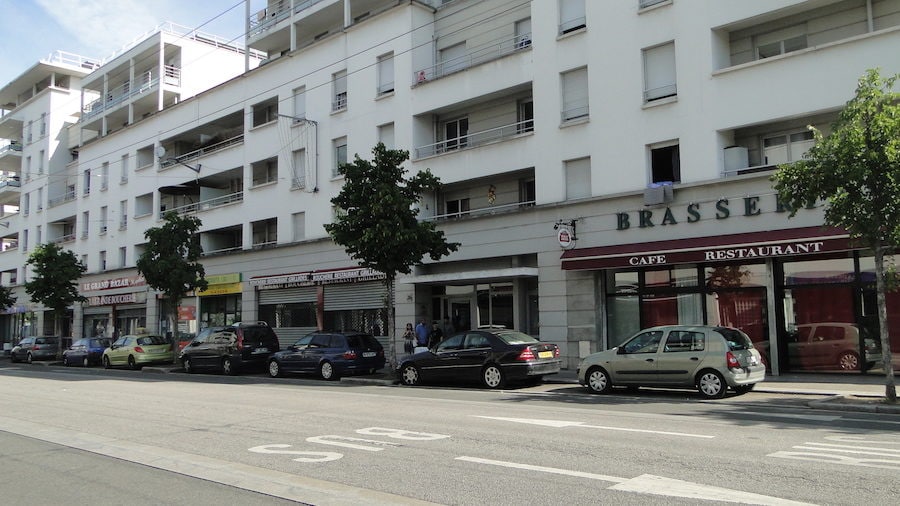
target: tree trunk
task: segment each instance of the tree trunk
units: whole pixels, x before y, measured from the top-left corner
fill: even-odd
[[[883,359],[883,366],[885,373],[886,387],[885,396],[889,403],[897,403],[896,390],[890,344],[886,305],[886,285],[884,277],[884,257],[885,247],[880,244],[875,249],[875,259],[877,304],[878,318],[880,330],[880,337]]]
[[[386,290],[385,299],[385,311],[387,318],[387,334],[390,343],[389,356],[389,364],[391,371],[395,371],[397,364],[397,352],[394,307],[395,303],[394,276],[387,275],[384,282]]]
[[[58,310],[54,310],[54,335],[58,336],[58,340],[56,356],[57,360],[61,360],[63,352],[63,337],[61,334],[60,313]]]
[[[178,335],[177,337],[178,308],[180,304],[180,299],[172,301],[172,305],[170,313],[168,317],[170,331],[172,334],[173,360],[173,365],[178,365]]]

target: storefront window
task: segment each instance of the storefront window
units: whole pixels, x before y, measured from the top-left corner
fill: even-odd
[[[606,274],[607,281],[606,286],[607,293],[612,294],[637,293],[639,288],[639,273],[636,271],[607,271]]]
[[[477,286],[478,314],[478,321],[480,326],[500,326],[511,329],[516,328],[514,320],[513,309],[513,287],[512,283],[495,283],[493,284],[482,284]]]
[[[224,296],[213,296],[201,297],[200,301],[201,313],[201,327],[230,325],[241,321],[241,295],[226,295]]]
[[[767,272],[765,264],[728,264],[724,265],[707,266],[704,270],[704,278],[706,286],[711,289],[724,288],[751,287],[766,287]]]
[[[853,258],[847,257],[821,260],[812,260],[793,262],[787,262],[783,263],[784,277],[784,285],[794,285],[853,282],[855,280]]]
[[[697,268],[693,265],[686,265],[684,266],[676,266],[658,270],[649,270],[645,272],[645,284],[647,288],[684,287],[693,287],[698,285],[697,274]]]
[[[608,340],[608,348],[612,348],[621,344],[631,336],[640,330],[640,298],[636,296],[616,296],[607,298]]]
[[[642,327],[646,328],[661,325],[672,325],[676,324],[695,325],[703,323],[702,303],[701,294],[697,293],[689,294],[647,294],[642,297]]]
[[[302,302],[300,303],[267,304],[259,306],[259,314],[260,320],[265,321],[275,328],[294,327],[316,327],[316,306],[314,302]]]

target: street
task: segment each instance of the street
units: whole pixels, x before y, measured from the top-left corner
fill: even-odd
[[[755,393],[702,402],[693,391],[645,391],[598,396],[571,385],[543,385],[499,391],[436,387],[415,388],[331,383],[300,377],[272,379],[261,375],[238,376],[165,374],[0,364],[0,431],[4,441],[18,435],[108,458],[113,458],[270,496],[310,504],[413,504],[419,501],[447,504],[545,504],[604,503],[627,504],[695,504],[702,501],[754,504],[888,504],[900,495],[900,415],[807,410],[802,396]],[[14,496],[17,504],[57,504],[59,496],[37,475],[26,479],[34,493]],[[98,482],[95,487],[77,489],[79,503],[113,502],[107,494],[118,493]],[[20,458],[5,448],[0,463],[6,469],[17,466]],[[0,487],[5,502],[17,488],[7,479]],[[213,503],[209,501],[159,499],[159,503]],[[133,474],[121,478],[147,492]],[[45,466],[44,473],[60,473],[61,467]]]

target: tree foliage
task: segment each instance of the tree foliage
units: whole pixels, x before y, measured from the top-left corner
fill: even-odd
[[[199,261],[203,252],[196,235],[201,223],[198,218],[191,216],[183,216],[171,211],[164,215],[164,225],[145,230],[144,236],[147,241],[146,248],[137,261],[137,267],[149,286],[164,294],[169,304],[169,314],[170,328],[175,336],[175,316],[182,297],[189,291],[207,289],[204,266]]]
[[[398,273],[410,274],[413,266],[421,264],[426,255],[436,261],[458,249],[459,244],[447,242],[443,232],[436,229],[433,222],[419,220],[417,204],[424,193],[437,192],[441,186],[440,180],[428,170],[419,172],[411,177],[406,177],[407,170],[401,166],[410,156],[405,150],[389,150],[380,142],[372,149],[373,161],[363,160],[357,155],[352,163],[343,164],[338,171],[345,177],[342,191],[330,201],[338,208],[338,214],[334,222],[324,226],[336,243],[344,247],[349,255],[363,266],[386,274],[385,285],[388,295],[385,305],[389,317],[388,327],[393,336],[393,284]],[[394,360],[393,348],[390,356]]]
[[[897,402],[886,313],[885,294],[887,287],[883,257],[893,254],[900,244],[900,95],[893,89],[898,76],[882,78],[878,70],[872,69],[859,79],[855,95],[841,111],[828,136],[811,126],[816,141],[803,160],[781,166],[773,177],[779,198],[793,210],[791,216],[800,208],[813,205],[822,200],[826,201],[824,214],[826,224],[845,229],[858,244],[873,251],[875,259],[877,299],[884,367],[886,372],[886,397],[892,402]]]
[[[6,309],[14,305],[17,300],[13,293],[11,288],[4,286],[0,286],[0,308]]]
[[[33,301],[40,303],[54,311],[54,332],[57,336],[61,335],[60,319],[70,305],[77,301],[86,301],[85,297],[79,294],[77,281],[86,270],[86,266],[79,260],[71,250],[61,248],[53,243],[38,245],[29,256],[26,265],[31,265],[33,274],[30,280],[24,283],[25,291]],[[61,339],[58,354],[61,354]]]

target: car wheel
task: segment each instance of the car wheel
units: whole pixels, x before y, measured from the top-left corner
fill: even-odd
[[[68,357],[64,355],[63,358],[63,364],[65,367],[69,367],[70,363],[69,365]]]
[[[26,362],[30,364],[33,363],[32,353],[28,353],[26,357]]]
[[[186,357],[182,359],[182,366],[185,372],[185,373],[192,374],[195,372],[192,364],[192,360],[188,357]]]
[[[128,360],[128,367],[133,370],[139,369],[138,368],[138,366],[133,355],[129,355]]]
[[[738,394],[744,394],[749,392],[753,390],[755,386],[755,382],[754,384],[741,385],[734,387],[735,392]]]
[[[86,368],[90,366],[90,362],[89,357],[85,356],[82,361],[82,366]]]
[[[859,370],[859,356],[853,351],[846,351],[841,353],[838,359],[838,365],[841,370],[852,371]]]
[[[605,393],[609,392],[612,386],[612,383],[608,374],[602,367],[594,367],[587,371],[586,380],[586,384],[591,392],[596,393]]]
[[[225,357],[222,361],[222,368],[223,374],[228,375],[232,375],[236,374],[236,370],[233,362],[230,357]]]
[[[108,356],[104,355],[102,358],[102,361],[104,368],[109,369],[111,366],[110,361]]]
[[[283,372],[280,367],[280,364],[275,360],[270,360],[268,366],[268,371],[270,376],[274,378],[275,377],[279,377],[283,376]]]
[[[700,373],[697,382],[697,387],[700,394],[709,399],[718,399],[724,397],[727,390],[727,384],[722,376],[719,372],[712,370],[706,370]]]
[[[407,364],[402,366],[400,372],[400,379],[404,385],[412,386],[419,385],[421,381],[419,371],[415,365],[411,364]]]
[[[490,364],[483,369],[482,374],[482,381],[485,386],[492,389],[501,387],[504,383],[504,376],[500,367],[494,364]]]
[[[332,380],[338,378],[334,367],[331,363],[327,361],[323,361],[319,367],[319,374],[322,379],[327,380]]]
[[[11,353],[10,357],[12,363],[18,363],[19,361],[19,360],[16,355],[17,354]]]

